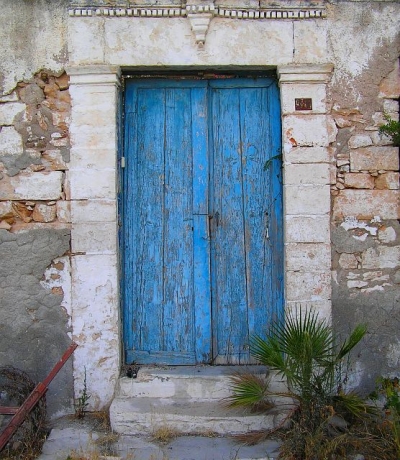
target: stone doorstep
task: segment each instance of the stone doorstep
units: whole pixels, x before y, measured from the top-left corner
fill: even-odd
[[[206,435],[210,433],[221,435],[243,434],[251,431],[268,430],[277,426],[286,415],[282,410],[273,409],[266,414],[253,414],[240,409],[227,408],[212,401],[202,401],[178,400],[155,398],[115,398],[110,409],[110,417],[112,430],[119,434],[136,435],[151,434],[166,427],[173,432],[188,434]]]
[[[266,376],[266,368],[262,366],[215,366],[184,366],[180,367],[141,367],[136,378],[122,377],[118,382],[116,396],[110,407],[110,417],[112,429],[119,434],[132,435],[152,434],[155,430],[165,427],[177,432],[186,434],[201,434],[216,433],[220,435],[238,434],[259,430],[272,429],[283,420],[287,412],[278,406],[265,414],[255,414],[245,410],[228,408],[224,404],[224,399],[230,395],[231,376],[240,372],[257,374],[261,376]],[[272,375],[271,385],[275,391],[285,392],[285,386],[282,381]]]
[[[119,379],[116,390],[116,396],[124,398],[143,397],[165,398],[221,401],[231,394],[231,377],[238,373],[249,373],[264,377],[268,370],[263,366],[182,366],[178,367],[141,367],[136,378],[123,377]],[[270,388],[277,392],[284,392],[286,388],[284,382],[275,376],[270,375]]]

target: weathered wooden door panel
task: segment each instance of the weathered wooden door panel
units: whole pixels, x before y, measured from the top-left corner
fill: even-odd
[[[125,223],[126,227],[124,240],[125,266],[125,303],[127,314],[131,316],[125,323],[125,335],[128,361],[190,364],[202,359],[209,360],[211,347],[203,331],[204,327],[210,328],[210,311],[209,296],[195,291],[200,287],[193,282],[196,277],[208,285],[207,237],[205,225],[199,211],[207,205],[201,202],[207,199],[207,182],[202,186],[194,172],[199,172],[199,166],[194,161],[206,165],[198,138],[204,143],[205,98],[206,88],[204,83],[180,84],[178,89],[174,83],[161,82],[148,84],[145,82],[127,85],[126,173],[125,202]],[[202,111],[204,117],[197,116]]]
[[[123,249],[124,253],[124,337],[127,362],[186,364],[202,362],[229,363],[244,363],[249,361],[248,346],[249,334],[263,334],[268,320],[282,308],[282,250],[280,169],[277,160],[264,169],[267,160],[280,153],[279,102],[275,83],[271,80],[236,79],[228,81],[127,81],[125,110],[125,148]]]
[[[277,176],[273,182],[272,172],[279,176],[281,171],[265,167],[267,160],[279,153],[279,113],[271,107],[271,98],[277,97],[269,80],[235,80],[213,82],[211,119],[212,127],[213,163],[212,186],[214,224],[212,244],[213,302],[213,339],[214,359],[216,363],[248,363],[250,359],[249,352],[249,337],[254,334],[264,335],[268,321],[282,308],[282,299],[272,297],[272,290],[281,288],[276,279],[282,272],[282,245],[280,240],[281,228],[270,228],[270,220],[276,217],[272,209],[281,199],[279,182],[274,194],[274,182],[281,179]],[[274,251],[279,253],[278,264],[272,264],[272,255]],[[278,123],[278,129],[274,130],[273,123]]]

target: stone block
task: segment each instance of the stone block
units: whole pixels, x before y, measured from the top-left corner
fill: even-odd
[[[287,301],[285,307],[285,314],[293,314],[295,317],[297,311],[298,313],[300,306],[303,312],[312,309],[318,314],[318,319],[325,319],[329,323],[331,323],[332,305],[330,300],[319,300],[307,301]]]
[[[109,123],[105,126],[91,126],[87,125],[81,126],[77,125],[73,122],[70,128],[70,137],[71,145],[76,146],[86,146],[92,148],[106,149],[111,148],[116,148],[117,144],[116,131],[115,125]]]
[[[53,125],[59,127],[64,130],[70,125],[71,121],[71,117],[69,113],[67,112],[53,112],[52,115],[52,119]]]
[[[106,107],[104,111],[91,106],[86,106],[84,111],[73,110],[72,115],[73,126],[77,127],[77,130],[84,126],[88,131],[90,126],[93,129],[99,129],[107,131],[107,128],[110,124],[110,116],[112,108],[112,105],[109,103],[103,105]]]
[[[385,147],[375,146],[373,147],[369,147],[357,149],[356,151],[350,151],[350,163],[351,171],[367,171],[386,170],[397,171],[399,168],[399,160],[398,149],[395,147]]]
[[[398,58],[395,62],[395,68],[381,83],[379,87],[379,96],[385,98],[394,99],[398,99],[400,96],[400,75],[399,62]]]
[[[311,147],[315,146],[324,147],[328,147],[330,142],[330,135],[328,131],[328,118],[324,115],[288,115],[283,118],[283,140],[285,149],[300,146],[304,146]]]
[[[9,126],[11,127],[3,127],[0,132],[0,157],[4,155],[8,155],[13,156],[21,155],[23,152],[23,144],[21,135],[14,129],[16,128]]]
[[[15,116],[19,113],[25,110],[26,106],[24,103],[18,102],[10,102],[8,103],[0,104],[0,125],[12,125],[14,121]]]
[[[305,164],[310,163],[314,165],[316,163],[328,163],[331,161],[332,153],[330,148],[324,147],[297,147],[295,148],[291,148],[286,152],[284,152],[284,162],[286,168],[286,163],[299,164]]]
[[[18,102],[19,100],[18,96],[16,91],[14,91],[9,94],[0,96],[0,101],[1,103],[10,102]]]
[[[101,170],[89,169],[83,170],[71,170],[66,173],[67,177],[68,187],[71,200],[92,199],[103,198],[110,199],[114,199],[116,195],[116,171],[113,169]]]
[[[383,133],[381,133],[377,130],[375,130],[370,132],[370,136],[374,144],[375,145],[379,146],[383,146],[392,145],[392,141],[390,137]]]
[[[362,269],[374,269],[395,268],[400,266],[400,246],[380,246],[376,248],[370,248],[362,253]]]
[[[331,297],[331,271],[322,272],[324,271],[286,271],[286,300],[299,303],[306,301],[320,301],[329,300]]]
[[[339,195],[335,197],[333,208],[333,219],[342,219],[351,216],[361,220],[369,220],[378,215],[381,219],[400,219],[399,193],[395,190],[362,190],[346,189],[341,191]]]
[[[56,205],[48,205],[43,203],[39,203],[35,205],[32,215],[32,219],[36,222],[46,222],[46,223],[54,221],[56,219],[57,211]]]
[[[70,153],[70,164],[69,162],[70,169],[96,169],[100,170],[105,169],[112,169],[116,167],[116,161],[117,155],[115,146],[108,149],[92,147],[85,148],[79,147],[72,147]]]
[[[63,174],[57,170],[52,172],[43,172],[21,173],[17,176],[9,177],[7,176],[2,179],[0,190],[0,200],[57,200],[61,197],[62,191],[62,186]]]
[[[326,164],[317,164],[313,165],[303,164],[289,164],[285,165],[284,172],[284,183],[287,185],[324,185],[330,183],[330,168],[329,164],[325,163]]]
[[[375,184],[374,178],[370,174],[364,173],[348,173],[344,175],[345,183],[346,188],[367,189],[373,189]]]
[[[70,92],[73,103],[72,109],[74,116],[84,116],[88,110],[101,113],[104,117],[109,119],[110,110],[115,112],[115,86],[116,85],[104,82],[97,82],[94,84],[87,84],[83,85],[77,84],[72,84],[70,88]],[[90,117],[87,117],[86,120],[83,119],[79,121],[87,121],[83,124],[93,124]]]
[[[300,214],[314,215],[329,214],[330,210],[330,188],[328,185],[324,186],[292,186],[286,185],[284,187],[286,214],[291,215],[302,215]]]
[[[356,149],[362,147],[366,147],[372,145],[372,140],[370,136],[365,134],[356,134],[358,135],[351,136],[348,142],[348,146],[352,149]]]
[[[388,173],[381,174],[376,177],[375,182],[375,188],[377,189],[381,189],[398,190],[399,188],[399,173],[397,172],[386,172]]]
[[[67,169],[68,169],[68,167],[62,156],[61,152],[57,149],[58,150],[46,150],[42,155],[42,164],[52,170],[58,170],[63,171]]]
[[[112,123],[105,129],[90,127],[91,128],[80,127],[73,124],[72,123],[70,132],[71,134],[71,147],[81,147],[103,149],[117,149],[117,138],[114,124]]]
[[[389,99],[385,99],[383,102],[383,111],[386,113],[398,113],[399,111],[399,103],[397,100]]]
[[[327,110],[326,103],[326,89],[324,84],[307,84],[301,83],[296,85],[290,84],[281,84],[281,110],[284,115],[299,113],[295,109],[295,98],[312,98],[312,111],[305,111],[300,113],[317,114],[325,114]]]
[[[71,202],[71,214],[72,222],[76,223],[95,222],[116,222],[117,218],[117,205],[116,200],[76,200]]]
[[[4,216],[10,215],[12,212],[12,202],[10,201],[3,201],[1,202],[0,203],[0,218],[2,218]],[[1,186],[1,181],[0,184]]]
[[[288,270],[311,270],[309,271],[318,270],[329,271],[331,267],[331,251],[330,244],[318,243],[291,243],[285,245],[286,266]]]
[[[71,246],[73,252],[83,252],[87,254],[115,254],[117,251],[117,227],[116,222],[104,222],[100,225],[97,223],[82,223],[84,224],[73,223],[73,231],[71,234]]]
[[[325,61],[328,54],[327,41],[327,25],[326,21],[310,20],[306,21],[293,21],[294,49],[294,61],[301,63],[320,63]]]
[[[379,228],[378,233],[378,240],[384,243],[390,243],[395,241],[397,236],[394,228],[390,226],[391,227],[387,227],[383,226]]]
[[[344,269],[348,270],[349,269],[357,269],[358,265],[357,257],[353,254],[346,253],[342,253],[339,258],[339,266]]]
[[[72,222],[71,221],[71,210],[70,201],[63,201],[59,200],[56,204],[57,212],[57,217],[59,222],[68,223]]]
[[[285,221],[285,242],[290,243],[296,242],[301,243],[313,242],[316,243],[330,243],[330,227],[329,214],[321,216],[286,216]]]

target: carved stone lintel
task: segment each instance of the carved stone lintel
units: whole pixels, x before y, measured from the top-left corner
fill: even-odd
[[[188,18],[190,22],[193,33],[194,33],[196,42],[199,47],[203,47],[206,39],[206,35],[209,27],[210,22],[213,16],[213,13],[197,13],[193,14],[189,13]]]

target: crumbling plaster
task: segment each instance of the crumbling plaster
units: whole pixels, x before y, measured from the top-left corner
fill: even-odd
[[[400,232],[398,221],[400,214],[399,191],[399,150],[391,146],[389,138],[379,133],[379,126],[385,122],[384,113],[397,120],[399,111],[400,81],[399,65],[400,47],[400,24],[399,5],[381,2],[357,3],[342,2],[328,7],[334,17],[342,20],[329,22],[328,39],[335,69],[329,90],[332,112],[338,131],[337,139],[333,145],[335,153],[332,174],[332,297],[333,322],[339,333],[346,333],[352,325],[362,322],[368,324],[369,332],[365,342],[356,352],[357,365],[350,384],[363,388],[367,392],[373,389],[377,376],[382,375],[393,377],[398,374],[398,354],[400,311],[399,278],[400,260]]]
[[[18,82],[31,79],[32,75],[42,69],[47,69],[61,73],[67,61],[67,43],[66,39],[68,11],[67,13],[68,0],[26,0],[15,2],[7,0],[0,0],[0,90],[0,94],[9,94],[15,87]]]
[[[70,274],[65,270],[66,261],[60,260],[52,264],[53,260],[67,252],[69,248],[70,235],[68,230],[39,229],[15,233],[2,229],[0,233],[0,297],[1,301],[0,316],[0,366],[12,366],[25,371],[36,381],[42,381],[58,361],[70,343],[69,316],[65,308],[60,307],[64,293],[63,288],[68,287]],[[72,387],[72,362],[69,362],[57,376],[48,393],[47,399],[49,414],[52,415],[70,410],[73,396]],[[43,274],[51,265],[53,283],[45,280]],[[58,279],[58,286],[53,285]]]

